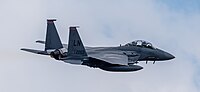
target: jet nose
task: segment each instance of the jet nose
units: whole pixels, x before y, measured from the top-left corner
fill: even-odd
[[[158,59],[159,60],[170,60],[175,58],[176,57],[171,54],[162,50],[158,49],[157,49],[159,53],[158,55],[157,53]]]
[[[168,60],[174,59],[176,57],[171,54],[166,52],[165,52],[165,58]]]

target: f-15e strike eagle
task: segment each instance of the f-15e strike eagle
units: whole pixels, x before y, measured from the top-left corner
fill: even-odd
[[[141,40],[134,41],[130,43],[127,43],[127,44],[114,47],[86,47],[84,46],[77,30],[77,27],[69,27],[69,39],[68,44],[62,44],[60,39],[56,28],[54,23],[55,19],[48,19],[47,21],[47,25],[46,40],[44,41],[37,41],[35,42],[45,44],[45,49],[43,50],[37,50],[22,48],[21,50],[27,51],[33,53],[44,55],[48,55],[57,60],[59,60],[63,61],[67,63],[79,65],[84,65],[95,68],[99,68],[106,71],[119,72],[124,72],[135,71],[143,69],[144,68],[136,64],[140,61],[146,61],[146,63],[149,61],[153,61],[154,64],[156,60],[157,61],[161,61],[168,60],[175,58],[174,56],[164,51],[157,48],[153,47],[151,43]]]

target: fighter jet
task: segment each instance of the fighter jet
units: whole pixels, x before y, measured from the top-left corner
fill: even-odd
[[[151,43],[141,40],[137,40],[127,44],[114,47],[88,47],[84,46],[82,41],[77,30],[77,27],[69,27],[69,37],[68,44],[62,44],[56,28],[54,23],[55,19],[48,19],[47,21],[47,25],[46,40],[44,41],[39,40],[35,42],[45,44],[45,49],[43,50],[38,50],[22,48],[21,50],[26,51],[37,54],[46,55],[50,56],[55,59],[58,60],[63,61],[67,63],[78,65],[84,65],[95,68],[99,68],[106,71],[118,72],[122,72],[137,71],[143,69],[143,67],[138,65],[138,62],[142,61],[146,61],[146,63],[149,61],[153,61],[153,65],[156,61],[160,61],[169,60],[175,58],[175,57],[167,52],[164,51],[154,47]]]

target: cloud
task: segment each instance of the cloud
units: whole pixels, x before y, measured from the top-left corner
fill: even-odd
[[[120,91],[132,92],[136,91],[143,92],[189,92],[198,92],[200,87],[199,78],[199,58],[200,51],[199,47],[200,43],[198,41],[200,13],[196,11],[200,11],[196,8],[199,4],[193,3],[195,7],[190,9],[180,8],[186,11],[183,12],[178,7],[183,7],[186,3],[179,5],[178,4],[172,5],[173,1],[161,2],[154,0],[147,0],[143,1],[139,0],[111,1],[100,0],[102,1],[84,0],[56,0],[58,1],[50,0],[28,0],[30,1],[20,0],[16,1],[12,0],[4,0],[0,3],[1,19],[1,29],[0,34],[2,34],[0,38],[2,42],[1,48],[0,77],[1,75],[0,91],[5,92],[29,92],[41,92],[45,91],[52,92],[58,91],[62,92],[71,91],[76,91],[91,92],[95,91],[99,92],[104,91],[109,91],[122,92]],[[150,63],[148,64],[141,63],[139,64],[145,68],[142,70],[137,72],[125,73],[112,73],[100,70],[101,69],[94,69],[84,66],[77,66],[56,61],[45,56],[36,55],[20,51],[19,50],[22,46],[39,49],[44,49],[43,45],[34,44],[34,41],[40,39],[44,39],[46,27],[46,18],[57,18],[56,25],[63,42],[68,42],[68,27],[71,25],[81,25],[79,32],[85,45],[94,46],[114,46],[132,41],[136,39],[142,39],[147,40],[153,43],[155,47],[161,48],[172,53],[176,56],[176,59],[168,62],[161,62],[154,65]],[[195,12],[190,11],[195,10]]]

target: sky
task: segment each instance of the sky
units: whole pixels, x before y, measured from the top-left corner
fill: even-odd
[[[123,92],[121,91],[130,92],[200,92],[200,47],[199,49],[200,43],[198,39],[200,39],[199,23],[200,19],[200,0],[117,0],[38,0],[0,0],[0,16],[1,20],[0,25],[1,52],[0,65],[0,92],[64,92],[68,91],[79,92]],[[45,39],[46,27],[46,20],[49,18],[56,18],[56,27],[63,43],[68,43],[68,27],[76,25],[80,26],[79,31],[84,45],[91,46],[119,46],[119,44],[125,44],[134,40],[140,39],[149,41],[156,47],[164,50],[174,55],[176,58],[167,62],[156,62],[156,64],[141,62],[138,64],[144,67],[144,69],[139,71],[126,73],[114,73],[92,68],[85,66],[80,66],[68,64],[60,61],[57,61],[47,56],[42,56],[20,51],[20,48],[25,47],[44,50],[44,45],[36,44],[35,41]]]

